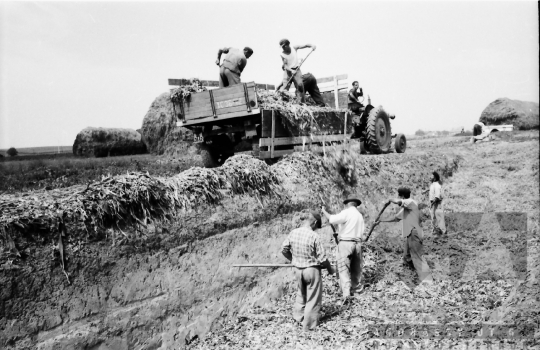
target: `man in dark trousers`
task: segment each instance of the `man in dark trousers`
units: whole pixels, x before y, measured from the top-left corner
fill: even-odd
[[[223,53],[227,54],[220,67],[219,86],[220,88],[242,83],[241,82],[240,77],[247,63],[247,59],[249,59],[253,53],[252,49],[246,46],[241,52],[238,48],[227,47],[219,50],[216,62],[216,65],[220,65],[221,57]]]
[[[302,75],[302,80],[305,92],[308,92],[310,96],[314,101],[316,105],[321,107],[325,107],[326,105],[323,99],[317,84],[317,81],[313,74],[307,73]],[[276,88],[276,91],[281,91],[280,89],[283,87],[284,83],[282,80]],[[284,68],[282,65],[282,71]]]
[[[415,269],[421,282],[433,282],[429,267],[423,255],[423,233],[420,221],[421,215],[417,202],[410,198],[410,189],[405,187],[398,187],[398,199],[389,199],[387,203],[394,203],[402,208],[394,218],[386,220],[379,220],[373,224],[377,225],[381,222],[393,222],[402,221],[402,236],[404,239],[404,253],[403,258],[404,264]]]
[[[326,252],[317,233],[313,230],[321,227],[321,216],[316,212],[311,212],[302,214],[303,223],[301,227],[292,230],[282,245],[282,253],[296,268],[296,277],[298,288],[297,296],[293,310],[293,317],[298,322],[302,322],[305,331],[314,329],[318,324],[320,311],[322,304],[322,296],[323,288],[322,283],[321,268],[326,268],[330,274],[336,273],[327,259]]]

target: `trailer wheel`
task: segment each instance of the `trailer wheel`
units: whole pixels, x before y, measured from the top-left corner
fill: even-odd
[[[406,149],[406,138],[404,134],[397,134],[396,138],[395,139],[395,149],[397,153],[404,153]]]
[[[234,144],[229,137],[225,134],[219,134],[212,138],[212,149],[214,156],[214,158],[218,164],[218,165],[222,165],[228,158],[234,155]]]
[[[218,164],[209,148],[206,145],[202,144],[199,147],[199,148],[198,152],[201,157],[201,160],[203,167],[208,168],[212,168],[217,166]]]
[[[389,152],[391,145],[391,140],[392,136],[390,123],[388,114],[380,107],[378,108],[373,108],[369,113],[367,124],[365,141],[371,153],[377,154]]]

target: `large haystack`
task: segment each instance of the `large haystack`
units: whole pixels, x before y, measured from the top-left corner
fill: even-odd
[[[182,144],[183,140],[192,140],[192,131],[185,128],[177,127],[169,92],[162,94],[155,99],[144,118],[141,130],[142,135],[142,139],[146,146],[149,152],[156,154],[162,154],[170,148],[179,149],[183,150],[185,145]]]
[[[79,132],[73,145],[73,154],[77,156],[104,157],[110,156],[139,154],[146,153],[146,147],[142,141],[140,133],[132,129],[114,128],[100,128],[88,127]]]
[[[499,98],[487,106],[481,114],[479,121],[487,125],[499,125],[512,124],[516,130],[521,130],[538,129],[540,125],[539,108],[539,104],[534,102],[529,102],[516,100],[512,100],[507,98]]]

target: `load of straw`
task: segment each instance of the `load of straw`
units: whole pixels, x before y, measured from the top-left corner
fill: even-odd
[[[512,124],[515,130],[521,130],[538,129],[540,125],[539,104],[535,102],[529,102],[516,100],[512,100],[507,98],[499,98],[489,104],[483,111],[480,117],[479,121],[487,125],[497,125]]]
[[[182,103],[188,101],[192,93],[202,92],[208,90],[202,86],[200,80],[196,78],[191,80],[191,85],[182,85],[175,89],[171,90],[170,98],[172,102]]]
[[[154,177],[140,172],[134,172],[114,177],[108,176],[87,186],[76,186],[48,191],[39,191],[21,194],[0,195],[0,230],[6,236],[6,231],[33,234],[47,234],[58,232],[58,222],[66,223],[71,239],[83,240],[90,236],[99,236],[107,229],[117,230],[122,233],[125,228],[146,224],[155,220],[171,219],[179,211],[186,211],[205,203],[216,204],[226,196],[248,193],[257,197],[264,196],[279,196],[279,180],[265,163],[245,155],[231,157],[221,168],[208,169],[195,167],[169,178]]]
[[[302,135],[343,132],[343,125],[345,118],[346,109],[337,109],[329,107],[321,107],[316,105],[302,104],[294,94],[284,91],[280,93],[271,92],[266,90],[257,90],[258,103],[261,109],[277,110],[282,117],[281,119],[284,126],[295,135]],[[348,131],[351,127],[348,119]]]
[[[101,128],[87,127],[77,134],[76,138],[73,145],[73,154],[77,156],[96,157],[102,157],[122,155],[129,155],[146,153],[146,145],[142,142],[140,133],[132,129],[110,128]]]
[[[193,136],[192,130],[176,126],[177,121],[173,111],[173,106],[169,92],[162,94],[155,99],[144,118],[141,129],[142,139],[146,146],[149,152],[156,154],[163,154],[170,145],[184,142],[182,140],[192,140]],[[170,134],[174,134],[171,139],[167,139]],[[181,149],[184,147],[176,147]]]

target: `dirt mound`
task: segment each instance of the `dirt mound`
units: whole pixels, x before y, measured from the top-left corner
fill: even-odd
[[[170,148],[181,152],[185,150],[189,147],[188,143],[183,142],[187,140],[192,140],[193,134],[191,130],[185,128],[177,127],[173,109],[173,105],[170,99],[170,92],[162,94],[155,99],[144,118],[141,129],[142,139],[146,146],[149,152],[157,154],[162,154]]]
[[[87,127],[77,134],[73,147],[73,154],[77,156],[85,156],[102,157],[124,155],[142,154],[146,152],[146,147],[141,139],[141,134],[132,129],[114,128],[101,128]]]
[[[538,129],[540,125],[539,108],[539,104],[534,102],[529,102],[516,100],[512,100],[507,98],[499,98],[487,106],[481,114],[479,121],[487,125],[496,125],[513,124],[515,130],[521,130]]]

